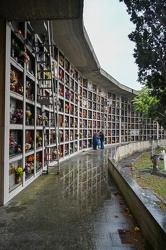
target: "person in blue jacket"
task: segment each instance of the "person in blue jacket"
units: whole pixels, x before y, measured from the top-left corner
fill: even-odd
[[[94,132],[93,139],[93,149],[96,150],[98,149],[98,143],[99,137],[96,132]]]

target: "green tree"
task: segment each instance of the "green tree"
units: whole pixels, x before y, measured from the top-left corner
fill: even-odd
[[[139,92],[138,90],[138,95],[134,98],[133,102],[135,111],[141,112],[145,118],[151,118],[152,120],[156,120],[165,130],[166,128],[166,116],[165,107],[161,106],[159,99],[155,96],[150,95],[151,90],[145,86]],[[162,95],[163,89],[162,91],[161,89],[161,97]]]
[[[166,0],[119,0],[120,2],[124,2],[127,7],[127,11],[130,16],[130,20],[135,24],[135,30],[130,33],[128,37],[131,41],[135,42],[135,46],[133,55],[138,66],[138,81],[144,85],[149,89],[149,95],[155,96],[158,101],[156,104],[156,113],[155,110],[155,106],[153,108],[153,114],[156,114],[156,120],[165,119],[166,101]]]
[[[143,84],[146,82],[147,87],[155,89],[162,88],[166,87],[166,1],[164,0],[119,0],[124,2],[126,4],[128,13],[131,17],[130,20],[135,24],[135,30],[129,34],[129,39],[134,42],[135,42],[134,57],[139,69],[138,78],[139,82]]]

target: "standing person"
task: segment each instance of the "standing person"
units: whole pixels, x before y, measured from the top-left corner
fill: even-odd
[[[97,134],[97,138],[98,142],[97,149],[101,148],[101,145],[100,134]]]
[[[98,138],[99,138],[96,132],[94,132],[93,139],[93,149],[97,150],[98,142]]]
[[[103,131],[104,130],[100,131],[99,135],[101,143],[101,149],[104,149],[104,135]]]

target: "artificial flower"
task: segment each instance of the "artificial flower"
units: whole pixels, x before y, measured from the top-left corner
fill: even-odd
[[[18,176],[22,175],[24,171],[22,166],[18,166],[15,170],[15,174]]]

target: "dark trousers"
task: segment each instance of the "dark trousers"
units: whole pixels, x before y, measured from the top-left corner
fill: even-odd
[[[93,149],[96,150],[97,150],[97,148],[98,144],[93,144]]]

